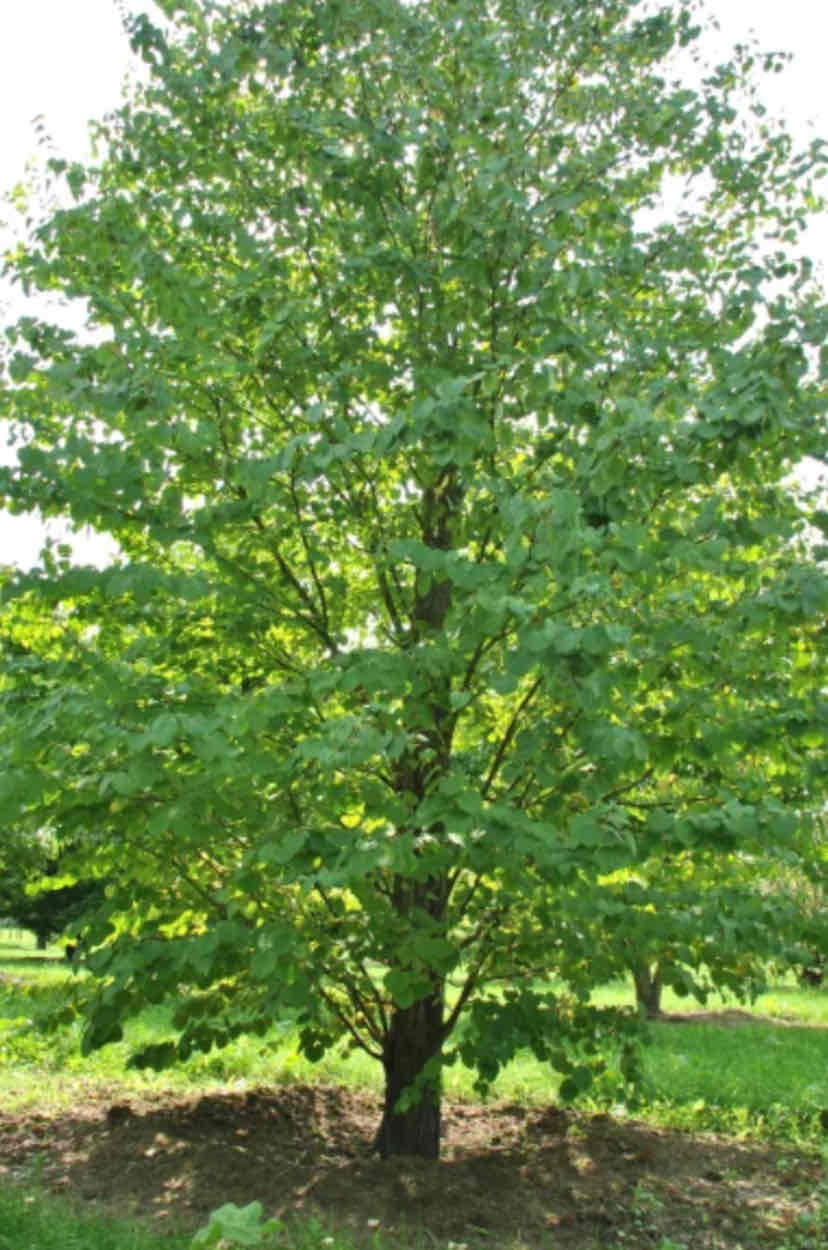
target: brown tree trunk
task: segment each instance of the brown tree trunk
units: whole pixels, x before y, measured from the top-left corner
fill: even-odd
[[[815,987],[820,987],[823,983],[826,965],[826,957],[817,951],[813,951],[813,962],[808,965],[801,966],[799,970],[798,977],[800,985],[807,985]]]
[[[414,1086],[428,1061],[439,1057],[443,1039],[443,995],[441,986],[440,991],[405,1008],[395,1008],[390,1024],[383,1061],[385,1073],[385,1098],[383,1115],[374,1145],[382,1157],[407,1156],[435,1159],[439,1156],[441,1129],[441,1085],[439,1073],[423,1079],[417,1101],[403,1110],[396,1109],[400,1095]]]
[[[427,1063],[439,1060],[444,1039],[444,981],[439,974],[432,972],[430,979],[431,992],[408,1007],[393,1006],[383,1046],[385,1082],[384,1112],[373,1146],[383,1158],[408,1155],[431,1160],[439,1157],[441,1130],[441,1080],[439,1070],[424,1074]],[[436,775],[448,772],[454,721],[450,705],[451,680],[439,677],[409,705],[405,719],[422,744],[398,761],[393,784],[396,794],[422,800]],[[454,543],[454,527],[463,505],[455,465],[442,468],[436,483],[423,491],[420,519],[422,541],[430,548],[448,552]],[[450,887],[446,877],[428,877],[424,882],[398,876],[393,887],[393,908],[405,928],[417,923],[418,913],[426,914],[439,929],[444,920]],[[452,602],[452,583],[418,571],[412,608],[412,623],[417,640],[425,634],[442,630]],[[412,1105],[397,1106],[401,1095],[413,1094]],[[439,821],[429,829],[437,837],[444,832]],[[423,735],[428,754],[422,750]]]
[[[657,962],[652,970],[648,964],[644,963],[633,969],[633,976],[635,987],[637,1005],[642,1008],[647,1018],[652,1019],[658,1018],[661,1014],[661,1000],[662,984],[660,967]]]

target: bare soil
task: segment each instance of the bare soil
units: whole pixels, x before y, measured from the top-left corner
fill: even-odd
[[[802,1242],[798,1231],[817,1211],[816,1186],[826,1179],[817,1159],[764,1144],[660,1130],[638,1122],[547,1107],[450,1102],[445,1108],[443,1157],[438,1163],[413,1160],[383,1161],[368,1153],[381,1111],[378,1097],[337,1087],[288,1085],[189,1097],[171,1093],[138,1098],[95,1088],[69,1111],[0,1115],[0,1183],[37,1174],[44,1186],[108,1213],[151,1218],[155,1224],[190,1230],[204,1223],[211,1210],[227,1201],[244,1204],[259,1198],[268,1213],[287,1219],[314,1214],[328,1227],[347,1231],[357,1245],[374,1245],[378,1230],[386,1245],[418,1244],[439,1247],[589,1250],[603,1246],[653,1250],[666,1237],[691,1250],[737,1250],[828,1245],[816,1227]]]
[[[824,1028],[823,1023],[804,1021],[798,1018],[768,1016],[739,1009],[725,1009],[713,1011],[697,1010],[686,1012],[660,1012],[657,1018],[658,1023],[711,1023],[727,1027],[738,1027],[744,1025],[767,1024],[775,1027]]]

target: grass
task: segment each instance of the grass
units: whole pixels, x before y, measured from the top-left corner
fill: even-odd
[[[29,1186],[0,1191],[0,1250],[189,1250],[193,1239],[189,1234],[157,1233],[140,1222],[130,1223],[121,1219],[110,1219],[78,1210],[71,1204]],[[218,1243],[227,1250],[238,1245],[259,1245],[261,1250],[352,1250],[352,1243],[313,1218],[300,1225],[281,1226],[258,1243],[237,1241],[227,1238]]]
[[[123,1221],[108,1220],[76,1211],[71,1205],[40,1192],[25,1188],[11,1188],[0,1192],[0,1250],[184,1250],[190,1243],[190,1237],[160,1236],[137,1224],[131,1225]]]
[[[828,1031],[796,1027],[782,1028],[758,1023],[729,1028],[709,1024],[657,1025],[653,1030],[652,1043],[645,1056],[644,1098],[652,1118],[676,1127],[714,1130],[763,1136],[820,1139],[822,1109],[828,1107]]]
[[[185,1090],[206,1085],[255,1085],[322,1081],[380,1092],[382,1076],[379,1065],[359,1051],[348,1056],[341,1049],[330,1052],[319,1062],[311,1063],[300,1054],[296,1035],[289,1025],[276,1026],[264,1037],[242,1037],[221,1050],[196,1055],[175,1069],[160,1073],[132,1071],[126,1065],[131,1050],[165,1035],[171,1014],[166,1007],[150,1007],[126,1026],[124,1040],[84,1058],[79,1049],[81,1025],[76,1022],[45,1036],[28,1028],[28,1019],[58,1011],[70,972],[58,948],[36,953],[30,940],[18,944],[0,940],[0,974],[14,979],[0,983],[0,1104],[11,1110],[46,1103],[53,1107],[72,1104],[85,1084],[111,1084],[138,1090]],[[792,978],[764,993],[750,1009],[758,1016],[797,1021],[782,1027],[762,1021],[725,1027],[707,1021],[651,1025],[651,1042],[644,1052],[643,1097],[652,1117],[661,1124],[773,1135],[783,1130],[795,1137],[820,1135],[819,1113],[828,1107],[828,1026],[828,1004],[828,993],[796,986]],[[561,1077],[529,1053],[519,1055],[503,1070],[490,1096],[520,1103],[549,1102],[555,1098]],[[459,1064],[446,1070],[444,1087],[451,1098],[476,1099],[473,1073]],[[629,1004],[631,988],[621,982],[602,988],[594,997],[599,1005]],[[664,1011],[692,1011],[694,1004],[665,991]],[[726,1009],[734,1004],[711,994],[705,1010]],[[614,1097],[599,1088],[592,1097],[599,1102]]]
[[[665,1127],[719,1132],[824,1150],[824,1124],[828,1101],[828,992],[796,986],[792,978],[771,988],[751,1006],[757,1021],[724,1026],[707,1021],[654,1024],[644,1059],[643,1102],[630,1114]],[[380,1090],[380,1066],[361,1054],[329,1053],[320,1063],[311,1064],[298,1053],[297,1039],[288,1026],[273,1029],[265,1038],[240,1038],[223,1050],[195,1056],[177,1069],[159,1074],[130,1071],[125,1064],[132,1047],[163,1035],[170,1019],[166,1009],[152,1006],[128,1026],[125,1040],[83,1059],[79,1054],[80,1026],[73,1022],[46,1036],[29,1028],[31,1017],[59,1009],[70,972],[58,947],[38,953],[29,937],[0,931],[0,1105],[6,1110],[68,1107],[82,1098],[84,1088],[115,1086],[120,1094],[132,1090],[182,1091],[214,1087],[269,1085],[288,1082],[326,1082]],[[31,1183],[0,1194],[0,1250],[177,1250],[190,1240],[82,1212],[37,1190]],[[501,1073],[491,1097],[519,1103],[553,1102],[560,1078],[530,1055],[520,1055]],[[350,1250],[348,1241],[311,1221],[262,1243],[294,1250]],[[474,1099],[472,1074],[458,1064],[446,1072],[446,1092],[450,1097]],[[630,987],[617,983],[603,988],[594,998],[602,1005],[630,1003]],[[665,992],[664,1010],[692,1012],[694,1004]],[[735,1005],[711,995],[705,1010],[716,1011]]]

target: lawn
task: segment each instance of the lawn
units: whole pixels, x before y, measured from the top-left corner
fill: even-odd
[[[26,936],[0,933],[0,1176],[15,1182],[0,1202],[0,1249],[178,1250],[225,1200],[243,1206],[257,1199],[282,1222],[267,1244],[309,1250],[313,1247],[502,1247],[513,1250],[594,1250],[598,1247],[669,1250],[813,1250],[828,1246],[828,1189],[824,1173],[828,1100],[828,992],[778,984],[749,1007],[710,1000],[703,1009],[665,995],[666,1021],[653,1025],[640,1106],[624,1108],[598,1096],[569,1109],[556,1106],[556,1075],[530,1056],[520,1056],[504,1071],[486,1103],[473,1096],[471,1074],[457,1065],[446,1073],[445,1151],[439,1164],[377,1161],[368,1149],[379,1110],[379,1066],[361,1057],[333,1054],[314,1067],[301,1057],[288,1022],[264,1038],[241,1038],[224,1050],[193,1058],[178,1070],[159,1074],[135,1073],[124,1067],[130,1045],[162,1035],[168,1018],[163,1008],[148,1009],[129,1029],[125,1041],[81,1060],[77,1022],[46,1036],[28,1028],[30,1018],[59,1010],[71,972],[57,948],[37,953]],[[598,995],[602,1002],[630,1002],[629,987],[613,984]]]

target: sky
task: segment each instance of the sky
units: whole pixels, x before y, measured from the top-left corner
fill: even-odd
[[[33,119],[40,115],[57,155],[82,161],[89,153],[87,122],[118,106],[125,75],[135,69],[114,0],[0,0],[0,195],[21,180],[28,159],[39,150]],[[731,45],[753,31],[765,50],[792,52],[794,61],[784,74],[766,78],[762,96],[772,113],[783,115],[799,141],[818,136],[828,139],[828,86],[826,82],[825,49],[828,42],[828,6],[821,0],[709,0],[709,7],[722,27],[718,35],[708,37],[710,52],[724,54]],[[36,561],[44,529],[33,520],[0,515],[0,564],[19,563],[26,567]],[[810,229],[806,247],[828,284],[828,215]],[[75,544],[83,560],[103,558],[107,547],[86,540]],[[0,318],[9,317],[9,291],[0,287]],[[130,9],[153,12],[152,0],[126,0]],[[9,215],[0,206],[0,222]]]

